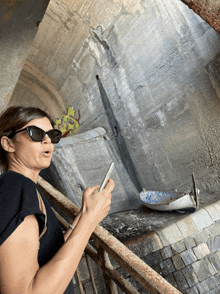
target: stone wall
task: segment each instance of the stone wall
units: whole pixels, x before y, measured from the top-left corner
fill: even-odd
[[[219,117],[220,113],[219,90],[219,71],[220,35],[182,2],[175,0],[146,0],[141,2],[133,1],[96,1],[96,5],[91,5],[90,1],[66,2],[58,0],[51,1],[31,49],[28,58],[36,67],[53,81],[66,107],[70,105],[81,113],[79,132],[84,132],[96,127],[104,127],[115,146],[126,170],[131,166],[135,175],[134,180],[139,191],[144,187],[148,189],[167,190],[175,188],[184,188],[189,185],[191,172],[195,172],[196,179],[200,179],[202,188],[210,192],[219,190]],[[29,104],[36,98],[35,92],[25,95],[26,86],[22,85],[23,102]],[[50,111],[61,114],[63,110],[58,105]],[[20,91],[10,100],[15,103]],[[125,153],[130,160],[124,158]]]
[[[135,240],[128,241],[124,244],[183,294],[220,294],[220,202],[218,202],[203,208],[194,213],[177,220],[175,223],[165,224],[162,228],[149,233]],[[86,294],[93,293],[92,286],[87,266],[85,256],[81,261],[79,268],[82,281]],[[114,267],[118,269],[121,275],[131,282],[140,293],[148,294],[148,291],[142,288],[128,273],[112,260]],[[101,272],[98,266],[92,262],[92,266],[98,288],[98,293],[106,293]],[[80,293],[75,279],[72,280],[75,286],[76,293]],[[119,294],[125,293],[119,289]]]
[[[220,208],[219,202],[208,206],[178,221],[174,224],[167,225],[163,228],[155,232],[150,234],[135,244],[127,244],[130,249],[135,252],[149,265],[184,294],[199,294],[203,293],[216,294],[220,293],[220,236],[219,232],[220,224]]]

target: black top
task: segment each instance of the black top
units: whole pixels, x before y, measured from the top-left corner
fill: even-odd
[[[39,192],[45,206],[47,217],[46,226],[46,230],[40,239],[40,245],[38,253],[38,262],[40,267],[47,263],[56,253],[64,243],[64,238],[61,227],[54,213],[51,208],[48,200],[43,193],[41,188],[35,184],[32,180],[18,173],[12,171],[8,171],[0,176],[0,246],[13,232],[22,222],[26,216],[34,214],[38,220],[39,228],[39,236],[40,236],[45,226],[45,214],[39,209],[39,202],[37,194],[37,190]],[[67,289],[66,288],[65,294],[73,294],[73,285],[71,281]]]

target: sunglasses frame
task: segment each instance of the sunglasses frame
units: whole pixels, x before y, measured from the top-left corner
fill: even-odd
[[[60,130],[56,129],[52,129],[46,132],[40,128],[36,126],[29,126],[27,127],[17,131],[13,131],[12,129],[11,133],[8,136],[8,138],[11,138],[16,134],[24,131],[27,130],[28,134],[32,141],[37,142],[42,142],[44,139],[46,134],[47,134],[51,141],[51,143],[56,144],[60,141],[62,134],[62,132]],[[42,131],[43,136],[41,140],[34,140],[31,134],[31,130],[32,128],[36,128],[41,131]],[[59,136],[59,140],[56,142],[52,142],[53,140],[54,139],[50,137],[50,132],[52,132],[53,131],[57,131]]]

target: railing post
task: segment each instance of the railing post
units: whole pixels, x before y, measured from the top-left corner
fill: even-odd
[[[101,261],[102,265],[105,269],[108,268],[109,268],[112,270],[114,269],[110,261],[108,254],[101,245],[97,242],[96,245],[97,245],[97,249],[99,257]],[[109,277],[104,270],[102,270],[103,274],[103,276],[107,292],[107,294],[118,294],[117,286],[116,285],[114,281]]]
[[[98,294],[95,282],[95,280],[92,269],[90,260],[88,254],[85,253],[86,260],[90,276],[91,279],[94,292],[94,294]]]
[[[83,286],[81,280],[80,274],[78,268],[76,270],[76,274],[79,286],[80,292],[82,294],[84,294]]]

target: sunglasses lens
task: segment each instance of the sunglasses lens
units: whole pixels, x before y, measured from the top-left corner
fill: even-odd
[[[37,127],[33,126],[31,126],[28,131],[30,136],[33,141],[39,142],[43,140],[44,136],[44,131]]]
[[[52,130],[47,133],[50,139],[51,139],[51,143],[54,143],[55,144],[59,142],[61,138],[62,133],[58,130],[54,130],[56,129]]]

